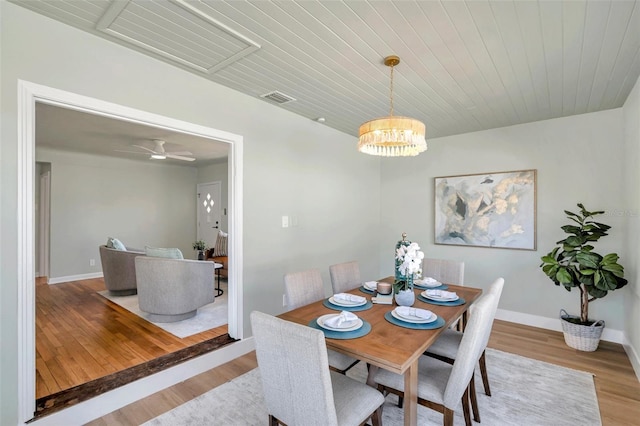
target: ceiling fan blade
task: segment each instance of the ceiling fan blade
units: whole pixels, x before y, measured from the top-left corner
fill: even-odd
[[[137,151],[119,150],[113,150],[116,152],[131,153],[135,154],[139,154],[148,155],[148,153],[144,152]]]
[[[171,152],[165,152],[165,154],[169,155],[188,156],[192,156],[193,154],[192,152],[186,151],[173,151]]]
[[[195,161],[196,159],[192,157],[188,157],[177,155],[165,153],[166,157],[169,158],[187,161]]]
[[[138,148],[140,148],[154,154],[156,154],[156,151],[150,149],[146,147],[138,145],[131,145]]]

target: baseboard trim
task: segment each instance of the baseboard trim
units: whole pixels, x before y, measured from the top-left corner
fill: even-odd
[[[622,344],[628,357],[639,381],[640,381],[640,357],[628,339],[625,339],[625,343]]]
[[[254,337],[250,337],[176,366],[144,378],[68,408],[29,423],[28,426],[58,426],[64,424],[84,424],[185,380],[237,358],[255,349]]]
[[[496,319],[512,322],[525,325],[562,332],[562,330],[559,318],[551,318],[534,315],[501,309],[498,309],[496,315]],[[601,340],[607,341],[624,345],[626,341],[626,336],[622,331],[614,329],[604,328]]]
[[[82,274],[77,275],[65,276],[61,277],[49,278],[47,282],[49,284],[56,284],[75,281],[90,279],[101,278],[103,277],[103,272],[98,272],[94,273]]]

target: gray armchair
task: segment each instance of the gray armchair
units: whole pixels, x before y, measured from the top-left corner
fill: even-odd
[[[172,259],[146,256],[135,258],[135,268],[138,290],[138,301],[140,309],[148,314],[148,320],[155,322],[175,322],[190,318],[197,314],[197,309],[215,301],[214,288],[214,263],[210,262],[184,259]]]
[[[134,260],[138,256],[145,256],[145,252],[138,249],[129,248],[125,251],[108,248],[103,244],[99,248],[105,286],[111,295],[118,296],[123,296],[136,294],[137,290],[137,286]]]

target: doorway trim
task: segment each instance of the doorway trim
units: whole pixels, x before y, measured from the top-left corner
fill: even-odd
[[[20,422],[25,422],[33,418],[35,406],[35,272],[33,256],[34,250],[34,180],[35,150],[35,103],[39,102],[107,117],[189,134],[229,144],[228,177],[229,210],[233,212],[228,223],[230,235],[228,247],[230,253],[229,272],[229,308],[229,321],[228,328],[230,336],[237,339],[243,339],[242,230],[243,204],[242,200],[243,186],[243,137],[238,135],[207,127],[65,91],[18,79],[18,138],[17,142],[18,158],[17,178],[18,186],[18,239],[17,243],[18,295],[18,413]]]
[[[38,214],[39,238],[38,247],[39,251],[38,256],[39,264],[38,266],[39,276],[49,279],[49,254],[50,220],[50,187],[51,171],[46,171],[46,172],[37,177],[39,178],[40,194]]]

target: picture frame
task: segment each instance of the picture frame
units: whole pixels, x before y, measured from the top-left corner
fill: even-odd
[[[522,170],[438,177],[434,178],[435,214],[435,244],[527,250],[536,250],[536,227],[537,169]]]

